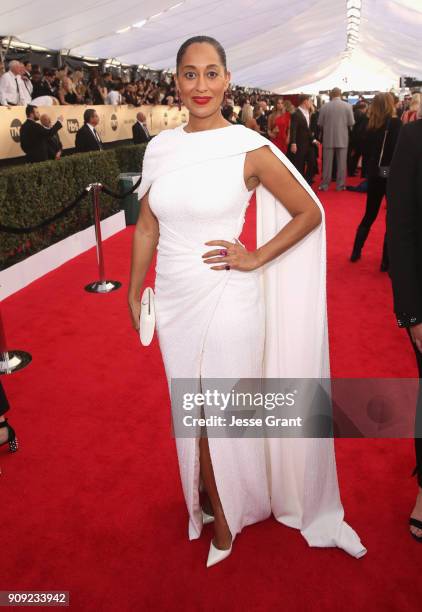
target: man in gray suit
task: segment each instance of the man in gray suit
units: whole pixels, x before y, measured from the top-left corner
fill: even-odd
[[[318,124],[322,129],[323,155],[323,170],[322,181],[318,190],[327,191],[331,180],[334,155],[336,156],[337,171],[336,180],[336,189],[339,191],[346,189],[345,184],[347,165],[347,156],[349,136],[349,128],[354,125],[354,119],[352,106],[341,100],[341,90],[335,87],[331,92],[330,97],[331,101],[323,105],[319,113]]]

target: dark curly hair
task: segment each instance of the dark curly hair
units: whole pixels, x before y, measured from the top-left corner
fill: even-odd
[[[189,38],[185,41],[180,47],[177,53],[176,60],[176,73],[178,73],[183,57],[185,53],[189,46],[195,43],[207,43],[213,46],[217,52],[219,56],[220,60],[224,67],[224,70],[227,71],[227,67],[226,54],[224,49],[222,45],[215,39],[211,37],[204,35],[200,35]]]

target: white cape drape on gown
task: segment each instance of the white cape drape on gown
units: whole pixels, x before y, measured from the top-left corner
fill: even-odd
[[[263,267],[261,276],[265,305],[265,348],[263,370],[263,378],[304,378],[329,379],[330,373],[326,300],[326,239],[324,210],[317,196],[286,156],[271,142],[256,132],[242,126],[224,130],[224,146],[211,146],[204,149],[180,145],[180,127],[162,132],[148,143],[143,163],[141,184],[138,193],[140,199],[148,191],[155,179],[166,173],[206,160],[241,154],[266,145],[289,170],[318,205],[322,214],[322,223],[292,248]],[[367,552],[355,531],[344,520],[344,513],[339,494],[333,438],[269,438],[265,441],[271,505],[271,509],[277,521],[300,530],[310,546],[328,547],[336,545],[355,557],[361,557]],[[267,242],[292,218],[286,208],[262,184],[256,190],[257,212],[257,247]],[[197,469],[193,456],[193,440],[178,439],[177,443],[183,487],[190,517],[189,532],[191,539],[200,536],[202,524],[197,502],[197,479],[192,471]],[[218,138],[222,130],[209,130]]]

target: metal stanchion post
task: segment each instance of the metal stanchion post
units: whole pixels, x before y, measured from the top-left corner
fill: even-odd
[[[32,358],[30,354],[24,351],[12,350],[7,349],[6,335],[0,309],[0,374],[10,374],[27,366],[31,362]]]
[[[99,183],[94,183],[89,186],[92,196],[94,219],[94,223],[96,238],[97,257],[99,270],[99,281],[95,281],[85,286],[85,291],[96,293],[108,293],[121,287],[120,281],[106,280],[104,268],[104,258],[103,253],[101,232],[100,213],[100,194],[102,185]]]

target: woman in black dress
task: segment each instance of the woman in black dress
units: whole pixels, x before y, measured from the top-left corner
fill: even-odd
[[[107,94],[107,89],[99,84],[99,79],[95,76],[88,82],[87,93],[88,103],[96,105],[105,105],[105,98]]]
[[[387,188],[387,239],[390,262],[390,270],[394,299],[394,309],[399,327],[405,328],[415,354],[420,379],[422,379],[422,181],[422,118],[403,126],[391,164]],[[415,441],[416,463],[413,475],[417,476],[419,488],[415,506],[410,517],[410,530],[413,537],[422,543],[422,380],[420,382],[416,413]]]
[[[387,178],[380,175],[380,168],[389,167],[401,127],[401,121],[397,118],[393,96],[389,93],[380,93],[375,96],[370,109],[368,125],[363,146],[368,168],[368,187],[365,213],[357,229],[350,261],[355,262],[361,257],[361,251],[372,225],[377,217],[383,198],[386,194]],[[385,272],[388,268],[388,257],[386,239],[384,239],[381,270]]]

